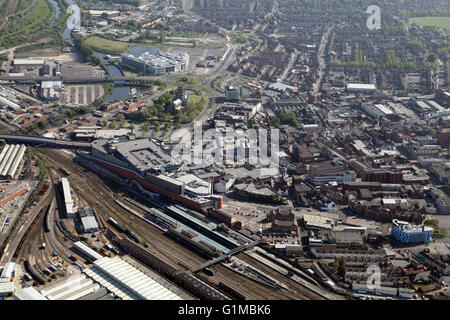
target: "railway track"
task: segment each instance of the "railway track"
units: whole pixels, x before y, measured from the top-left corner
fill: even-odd
[[[66,154],[50,149],[40,149],[39,151],[42,155],[51,159],[55,167],[67,169],[71,173],[68,178],[72,186],[73,191],[78,194],[94,208],[102,219],[106,221],[111,217],[134,232],[151,247],[183,270],[195,268],[207,260],[170,237],[161,230],[149,224],[143,224],[139,219],[119,205],[114,200],[119,200],[138,213],[143,213],[141,208],[129,202],[118,193],[122,188],[102,180],[94,173],[74,163],[72,159],[68,159]],[[249,299],[296,299],[307,300],[312,299],[319,300],[324,299],[312,291],[287,278],[282,277],[271,269],[255,260],[249,262],[257,268],[289,284],[297,293],[293,293],[283,289],[273,289],[257,283],[250,279],[236,273],[220,264],[215,266],[217,272],[213,278],[209,278],[202,274],[200,276],[217,287],[219,281],[230,284],[236,288]]]
[[[89,203],[105,221],[110,217],[112,217],[125,225],[139,236],[144,239],[147,244],[158,251],[172,262],[184,267],[184,269],[193,269],[207,260],[193,251],[186,250],[187,248],[170,238],[159,229],[151,225],[143,224],[139,219],[117,204],[114,200],[118,200],[124,203],[127,201],[119,195],[114,194],[110,188],[95,174],[79,166],[62,154],[54,150],[45,149],[38,151],[43,155],[53,160],[53,163],[71,172],[71,174],[68,178],[73,190]],[[141,209],[131,204],[129,206],[134,210],[142,213]],[[95,199],[92,195],[96,195]]]

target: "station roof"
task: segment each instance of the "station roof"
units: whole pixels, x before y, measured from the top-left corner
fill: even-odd
[[[18,300],[47,300],[47,298],[46,298],[34,288],[32,287],[28,287],[18,291],[14,294],[15,299]]]
[[[113,258],[105,257],[94,262],[94,266],[84,270],[87,275],[121,298],[127,300],[181,300],[182,298],[147,275],[119,257]]]

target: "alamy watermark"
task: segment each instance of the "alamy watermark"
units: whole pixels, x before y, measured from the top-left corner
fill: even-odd
[[[375,5],[369,5],[366,11],[367,14],[370,14],[366,22],[366,25],[369,30],[377,30],[381,29],[381,10],[379,6]]]
[[[188,129],[179,129],[173,132],[170,139],[170,143],[175,144],[171,152],[172,161],[177,164],[212,165],[224,165],[247,164],[268,167],[279,167],[279,129],[252,128],[245,130],[224,129],[212,128],[203,132],[201,122],[195,122],[193,131]]]
[[[369,276],[366,281],[366,285],[368,290],[375,290],[381,287],[381,270],[379,266],[375,264],[370,264],[372,265],[369,265],[366,271],[366,272]]]

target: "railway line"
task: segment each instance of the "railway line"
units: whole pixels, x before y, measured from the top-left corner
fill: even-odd
[[[68,178],[75,192],[77,193],[89,203],[105,221],[110,217],[112,217],[125,225],[139,236],[144,239],[149,246],[156,249],[168,259],[186,269],[195,268],[207,260],[193,252],[186,250],[186,247],[176,242],[171,239],[155,226],[142,224],[139,218],[135,217],[115,202],[116,199],[124,203],[126,201],[119,195],[113,193],[97,175],[79,166],[63,155],[55,150],[45,149],[47,150],[39,150],[40,153],[54,160],[53,163],[58,163],[59,166],[68,170],[72,173]],[[129,204],[132,209],[138,212],[142,212],[141,209]],[[93,197],[94,194],[98,196]]]
[[[157,251],[173,263],[180,267],[180,270],[194,269],[208,260],[169,237],[159,228],[150,224],[143,224],[140,218],[136,217],[114,201],[119,200],[136,213],[146,215],[142,207],[129,201],[119,193],[123,189],[114,184],[102,180],[94,173],[76,164],[68,155],[53,149],[40,149],[39,153],[51,160],[56,169],[63,168],[71,173],[68,178],[72,186],[72,190],[89,203],[89,204],[105,222],[111,217],[137,234],[152,249]],[[273,289],[258,283],[219,264],[213,266],[216,271],[214,277],[209,277],[202,273],[197,275],[217,287],[219,282],[229,284],[235,288],[248,299],[315,299],[322,300],[323,297],[314,292],[309,288],[281,275],[272,269],[241,253],[240,256],[255,267],[288,284],[295,292],[282,289]]]
[[[244,261],[244,262],[249,263],[254,266],[271,276],[279,279],[291,288],[297,292],[296,294],[290,294],[291,298],[300,299],[305,300],[303,299],[312,300],[324,300],[325,298],[321,295],[313,291],[305,285],[300,284],[286,276],[280,276],[279,272],[270,267],[258,260],[245,254],[246,253],[241,253],[238,258]]]

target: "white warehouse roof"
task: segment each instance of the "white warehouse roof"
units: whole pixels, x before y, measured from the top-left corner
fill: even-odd
[[[41,87],[42,89],[49,88],[57,89],[61,89],[63,85],[62,81],[42,81],[41,83]]]
[[[101,286],[98,284],[93,282],[92,279],[87,278],[85,274],[79,274],[69,278],[68,280],[60,282],[56,284],[41,290],[41,293],[46,296],[50,300],[75,300],[85,296],[94,292],[101,289]]]
[[[9,282],[12,276],[12,273],[15,267],[15,263],[13,262],[8,262],[8,264],[7,262],[3,268],[1,275],[1,278],[5,278],[8,279]]]
[[[86,255],[90,258],[94,260],[94,261],[100,259],[104,257],[95,251],[87,246],[83,243],[79,241],[74,243],[74,247],[76,248]]]
[[[19,59],[15,59],[14,61],[14,65],[42,65],[44,64],[44,60],[29,60]]]
[[[347,83],[346,85],[347,89],[354,90],[376,90],[376,86],[374,84],[370,84],[352,83]]]
[[[72,198],[70,190],[70,185],[67,178],[62,178],[61,180],[63,191],[64,200],[67,214],[69,215],[73,214],[73,205]]]
[[[98,225],[94,216],[85,216],[87,217],[82,217],[81,220],[82,225],[85,232],[93,232],[98,230]]]
[[[14,296],[15,300],[47,300],[47,298],[46,298],[34,288],[32,287],[27,287],[15,293]]]
[[[12,294],[14,291],[15,286],[14,282],[0,282],[0,296],[3,296]]]
[[[94,266],[83,271],[90,277],[124,300],[181,300],[182,298],[178,295],[119,257],[113,258],[105,257],[94,262]]]

